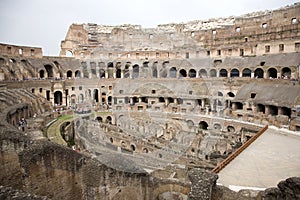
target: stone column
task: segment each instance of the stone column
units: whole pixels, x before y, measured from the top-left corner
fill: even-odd
[[[193,168],[188,174],[189,178],[192,184],[191,187],[191,189],[188,195],[188,200],[211,200],[212,196],[212,191],[214,186],[215,188],[216,184],[216,180],[218,179],[218,176],[214,173],[206,171],[202,169]]]

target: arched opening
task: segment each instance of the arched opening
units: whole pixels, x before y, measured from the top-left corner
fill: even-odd
[[[186,122],[189,129],[193,128],[194,126],[194,122],[191,120],[189,120]]]
[[[208,123],[204,121],[200,121],[199,125],[199,129],[207,130],[208,127]]]
[[[153,78],[157,78],[158,71],[157,68],[157,62],[154,62],[152,68],[152,76]]]
[[[215,130],[221,130],[222,128],[220,124],[219,123],[215,123],[213,126]]]
[[[132,103],[134,103],[134,104],[139,102],[138,97],[133,97],[132,99]]]
[[[255,68],[254,74],[255,78],[263,78],[264,76],[264,72],[261,68],[257,68],[256,70]]]
[[[49,78],[53,78],[54,76],[53,71],[53,67],[50,65],[44,65],[45,70],[46,69],[48,79]]]
[[[273,78],[276,79],[277,77],[277,70],[274,68],[269,68],[268,71],[268,76],[269,78]]]
[[[169,74],[170,72],[169,77],[174,78],[178,77],[177,76],[177,69],[174,67],[172,67],[169,72]]]
[[[71,96],[71,105],[74,105],[76,102],[76,96],[77,95],[73,94]]]
[[[103,122],[103,120],[101,116],[99,116],[95,119],[99,122]]]
[[[73,54],[71,50],[67,50],[66,53],[66,57],[73,57]]]
[[[137,149],[136,148],[134,144],[131,144],[130,147],[133,152]]]
[[[282,78],[286,79],[290,79],[291,77],[291,69],[289,67],[286,67],[282,68]]]
[[[210,77],[216,77],[217,75],[217,71],[215,69],[211,69],[210,72]]]
[[[251,70],[247,68],[245,68],[242,72],[242,77],[251,77]]]
[[[282,115],[285,115],[289,117],[290,119],[291,115],[291,109],[286,107],[282,107],[281,109],[282,113]]]
[[[57,105],[62,105],[62,92],[60,91],[56,91],[54,94],[54,104]]]
[[[78,99],[78,103],[83,103],[84,102],[84,98],[83,94],[79,94]]]
[[[44,70],[40,70],[39,73],[39,78],[43,79],[44,77],[45,79],[45,71]]]
[[[121,78],[121,69],[119,67],[116,71],[116,78]]]
[[[134,65],[133,67],[133,71],[132,78],[135,79],[133,78],[138,78],[139,76],[139,65]]]
[[[232,69],[230,73],[230,77],[239,77],[239,70],[237,69]]]
[[[147,148],[144,148],[143,151],[143,153],[148,153],[149,152]]]
[[[271,105],[269,107],[269,114],[274,116],[277,115],[278,115],[278,107]]]
[[[222,77],[227,77],[228,75],[227,74],[227,70],[225,69],[221,69],[219,73],[219,76]]]
[[[112,105],[112,96],[108,96],[108,105]]]
[[[99,77],[101,78],[105,78],[105,70],[104,69],[100,69],[99,72]]]
[[[72,78],[72,72],[73,71],[69,70],[67,72],[67,78],[70,78],[68,79]]]
[[[114,141],[112,137],[110,137],[110,143],[113,143]]]
[[[95,102],[99,102],[99,94],[98,89],[94,89],[93,94],[93,98]]]
[[[125,78],[129,78],[130,76],[130,70],[129,69],[131,65],[130,61],[129,63],[128,61],[125,65],[125,67],[123,71],[123,77]]]
[[[243,108],[243,104],[240,102],[235,102],[234,105],[235,105],[235,109],[242,110]]]
[[[192,69],[190,69],[188,75],[190,78],[195,78],[196,76],[196,70]]]
[[[111,116],[107,116],[106,121],[105,122],[109,124],[112,124],[112,117]]]
[[[227,129],[228,132],[233,133],[235,132],[235,128],[232,126],[228,126]]]
[[[219,91],[218,92],[218,96],[221,97],[223,96],[223,93]]]
[[[233,92],[229,92],[226,94],[230,97],[235,97],[235,94]]]
[[[165,101],[164,97],[159,97],[159,101],[160,103],[164,103]]]
[[[263,112],[261,113],[265,114],[265,106],[262,104],[257,104],[257,112]]]
[[[187,73],[185,69],[181,69],[179,72],[179,77],[187,77]]]
[[[75,76],[76,78],[80,78],[81,76],[81,72],[78,70],[75,71]]]
[[[199,76],[202,77],[207,77],[207,71],[205,69],[201,69],[199,72]]]

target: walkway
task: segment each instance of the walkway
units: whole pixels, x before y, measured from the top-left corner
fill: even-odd
[[[300,176],[300,136],[295,135],[275,128],[270,128],[263,134],[238,156],[223,169],[218,174],[219,178],[218,183],[237,191],[237,190],[249,188],[264,189],[270,187],[275,187],[279,181],[283,180],[289,177]]]

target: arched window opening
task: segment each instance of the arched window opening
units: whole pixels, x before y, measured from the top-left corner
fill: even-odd
[[[257,68],[254,72],[255,79],[256,78],[263,78],[264,76],[264,72],[261,68]]]
[[[199,125],[199,129],[207,130],[208,127],[208,123],[204,121],[200,121]]]
[[[230,97],[235,97],[235,94],[233,92],[229,92],[226,94]]]
[[[71,50],[67,50],[66,53],[66,57],[73,57],[73,54]]]
[[[132,78],[135,79],[133,78],[138,78],[139,76],[139,65],[134,65],[133,67],[133,71]]]
[[[110,143],[113,143],[114,141],[112,137],[110,139]]]
[[[213,126],[215,130],[221,130],[222,128],[220,124],[219,123],[215,123]]]
[[[103,120],[101,116],[99,116],[95,119],[99,122],[103,122]]]
[[[169,72],[169,74],[170,72],[169,77],[174,78],[178,77],[177,76],[177,69],[174,67],[172,67]]]
[[[230,75],[230,77],[239,77],[239,70],[237,69],[232,69]]]
[[[153,78],[157,78],[158,73],[157,66],[158,63],[156,62],[154,62],[152,68],[152,76]]]
[[[112,96],[108,96],[108,105],[112,105]]]
[[[278,115],[278,107],[271,105],[269,107],[269,114],[274,116],[277,115]]]
[[[83,103],[84,102],[84,98],[83,94],[79,94],[78,99],[78,103]]]
[[[81,73],[78,69],[76,72],[75,70],[75,76],[76,78],[80,78],[81,77]]]
[[[265,106],[261,104],[257,104],[257,112],[263,112],[261,113],[265,114]]]
[[[243,109],[243,104],[240,102],[235,102],[235,108],[241,110]]]
[[[40,70],[39,73],[39,78],[43,79],[44,77],[45,79],[45,71],[44,70]]]
[[[227,129],[228,132],[233,133],[235,132],[235,128],[232,126],[228,126]]]
[[[121,69],[119,67],[116,71],[116,78],[121,78]]]
[[[274,68],[269,68],[268,71],[268,76],[269,78],[273,78],[276,79],[277,77],[277,70]]]
[[[194,127],[194,122],[192,120],[188,120],[187,123],[188,128],[190,129]]]
[[[143,153],[148,153],[149,152],[147,148],[144,148],[143,151]]]
[[[163,103],[162,102],[164,103],[165,101],[164,97],[159,97],[159,102]]]
[[[108,68],[113,68],[114,66],[112,62],[109,62],[107,65]]]
[[[210,72],[210,77],[216,77],[217,75],[217,71],[215,69],[211,69]]]
[[[185,69],[181,69],[179,72],[179,77],[187,77],[187,73]]]
[[[282,107],[281,109],[282,111],[282,115],[285,115],[289,117],[290,119],[291,115],[291,109],[286,107]]]
[[[190,78],[195,78],[196,76],[196,70],[192,69],[190,69],[188,74]]]
[[[227,74],[227,70],[225,69],[221,69],[219,75],[220,73],[220,77],[227,77],[228,75]]]
[[[202,77],[207,77],[207,71],[205,69],[201,69],[199,72],[199,76]]]
[[[67,78],[70,78],[68,79],[72,78],[72,72],[73,71],[69,70],[67,72]]]
[[[105,70],[104,69],[100,69],[99,72],[99,77],[101,78],[105,78]]]
[[[282,70],[282,78],[286,79],[290,79],[291,77],[291,69],[288,67],[284,67]]]
[[[218,92],[218,96],[221,97],[223,96],[223,93],[219,91]]]
[[[99,94],[98,89],[94,89],[93,94],[93,99],[95,102],[99,102]]]
[[[130,147],[133,152],[137,149],[136,148],[134,144],[131,144]]]
[[[251,77],[251,70],[247,68],[245,68],[242,73],[242,77]]]
[[[56,91],[54,94],[54,104],[57,105],[62,105],[62,92],[60,91]]]
[[[111,116],[107,116],[106,121],[105,122],[109,124],[112,124],[112,117]]]
[[[49,78],[53,78],[54,76],[53,71],[53,67],[50,65],[45,65],[44,67],[46,70],[48,79]]]

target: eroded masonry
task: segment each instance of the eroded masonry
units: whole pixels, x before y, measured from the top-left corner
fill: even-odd
[[[248,141],[268,126],[286,130],[296,135],[300,133],[300,3],[275,10],[253,13],[237,17],[222,18],[176,24],[163,24],[153,28],[144,28],[139,25],[110,26],[94,24],[72,24],[62,42],[60,55],[56,57],[44,56],[41,48],[6,44],[0,44],[0,123],[1,153],[0,196],[26,195],[33,199],[105,199],[109,200],[126,199],[248,199],[299,198],[299,178],[294,177],[282,182],[279,187],[255,192],[247,190],[237,193],[217,184],[216,168],[243,149]],[[300,176],[298,172],[292,176]]]

